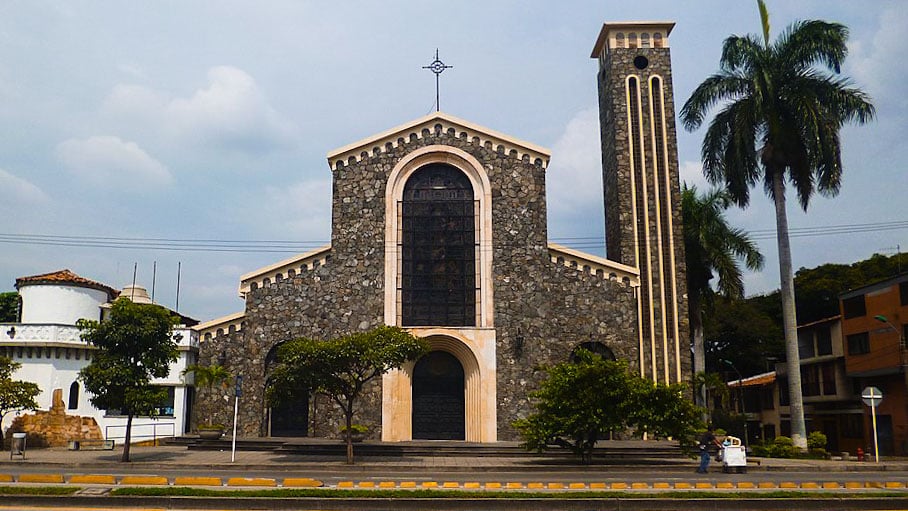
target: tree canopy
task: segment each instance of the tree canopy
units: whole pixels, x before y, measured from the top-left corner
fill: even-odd
[[[91,361],[78,375],[91,395],[90,400],[97,409],[118,410],[127,417],[126,437],[121,461],[128,462],[133,416],[156,416],[158,406],[163,405],[167,397],[166,390],[151,385],[151,380],[168,376],[170,364],[178,359],[177,346],[170,334],[175,321],[167,309],[153,304],[137,304],[126,298],[120,298],[113,303],[109,318],[101,322],[83,319],[78,322],[82,340],[95,347]]]
[[[36,398],[41,391],[37,384],[31,382],[12,380],[13,373],[21,367],[21,363],[15,362],[8,357],[0,356],[0,422],[8,413],[26,410],[34,410],[38,408]]]
[[[0,323],[7,322],[18,322],[19,295],[16,291],[0,293]]]
[[[268,391],[268,399],[273,405],[299,392],[311,392],[326,395],[341,408],[345,419],[344,433],[347,446],[347,462],[353,464],[353,450],[352,441],[353,425],[352,421],[356,403],[367,383],[390,370],[400,368],[405,362],[417,359],[429,350],[427,341],[415,337],[399,327],[380,326],[367,332],[359,332],[328,340],[302,338],[289,341],[280,346],[278,353],[278,364],[272,374]]]
[[[569,448],[585,462],[590,462],[596,441],[607,438],[610,432],[620,433],[630,429],[640,433],[644,431],[656,436],[669,436],[679,439],[683,446],[692,445],[695,430],[700,426],[700,409],[685,397],[686,387],[680,384],[668,385],[650,382],[632,373],[624,361],[608,361],[586,350],[578,350],[574,361],[560,363],[546,369],[548,375],[542,382],[539,389],[531,393],[536,412],[513,423],[523,439],[523,445],[529,450],[542,451],[553,445]]]

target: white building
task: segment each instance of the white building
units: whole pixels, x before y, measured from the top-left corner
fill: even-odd
[[[104,438],[122,442],[125,437],[126,416],[93,407],[78,378],[79,371],[89,363],[94,348],[82,341],[76,324],[79,319],[102,320],[108,312],[111,302],[122,295],[138,303],[152,303],[143,287],[128,286],[121,292],[103,284],[79,276],[67,269],[52,273],[18,278],[15,283],[19,294],[19,322],[0,324],[0,353],[23,365],[12,378],[36,383],[42,391],[37,400],[40,410],[50,410],[54,389],[61,389],[67,415],[95,418]],[[133,420],[132,441],[139,442],[164,437],[178,436],[188,431],[190,414],[194,395],[191,380],[181,375],[184,368],[195,362],[198,351],[198,333],[191,329],[198,321],[180,315],[180,324],[173,328],[173,338],[178,343],[179,357],[171,366],[169,376],[153,382],[168,389],[170,399],[157,418],[137,417]],[[13,417],[8,415],[1,426],[5,429],[11,424]]]

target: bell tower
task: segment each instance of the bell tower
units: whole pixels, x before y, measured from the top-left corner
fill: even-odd
[[[598,81],[605,212],[607,258],[637,268],[640,272],[640,286],[637,291],[639,362],[641,375],[658,382],[673,383],[690,380],[691,364],[677,149],[669,40],[674,22],[616,22],[603,25],[590,57],[599,62]]]

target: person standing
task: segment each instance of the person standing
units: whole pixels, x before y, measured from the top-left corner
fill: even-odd
[[[704,433],[700,436],[699,442],[700,464],[696,472],[699,473],[706,473],[708,472],[707,468],[710,461],[711,453],[714,446],[719,447],[720,445],[713,432],[713,427],[710,425]]]

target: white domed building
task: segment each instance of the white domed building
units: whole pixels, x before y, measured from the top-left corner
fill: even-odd
[[[125,297],[137,303],[153,303],[144,287],[129,285],[121,291],[80,276],[67,269],[55,272],[18,278],[15,285],[19,295],[18,322],[0,324],[0,354],[22,365],[12,378],[36,383],[42,392],[37,399],[40,411],[54,408],[54,395],[57,390],[66,416],[92,417],[97,423],[104,439],[120,442],[125,438],[126,417],[113,410],[99,410],[92,405],[78,378],[79,371],[90,363],[93,347],[82,341],[77,324],[79,319],[104,320],[112,302],[119,297]],[[198,350],[198,333],[190,329],[198,321],[180,314],[180,324],[173,328],[173,337],[179,347],[179,359],[171,365],[169,377],[153,382],[168,389],[169,399],[157,418],[135,417],[133,423],[132,442],[138,442],[182,435],[187,431],[194,391],[181,374],[184,368],[195,362]],[[8,415],[1,424],[4,430],[10,425],[14,417]]]

